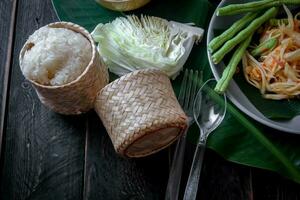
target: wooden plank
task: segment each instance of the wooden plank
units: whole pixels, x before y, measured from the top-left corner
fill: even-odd
[[[249,182],[249,168],[234,164],[227,161],[217,155],[211,151],[207,151],[205,163],[203,167],[203,171],[201,181],[199,185],[199,191],[198,195],[199,199],[218,200],[216,199],[229,200],[251,200],[252,195],[251,186],[251,182]]]
[[[7,95],[9,79],[11,60],[12,51],[13,43],[13,39],[15,24],[15,20],[17,0],[12,1],[0,1],[0,19],[1,23],[0,28],[1,41],[0,52],[0,81],[1,79],[0,86],[0,115],[0,156],[1,158],[2,143],[3,133],[5,121],[6,106],[7,100]]]
[[[198,190],[197,199],[214,200],[220,200],[218,199],[227,200],[252,200],[252,188],[250,176],[250,169],[247,167],[235,164],[227,161],[218,155],[214,151],[207,149],[205,153],[204,161],[199,183]],[[184,166],[184,171],[182,180],[181,191],[180,199],[184,198],[183,197],[185,186],[189,173],[190,167],[192,162],[195,145],[188,143],[186,151],[186,154]]]
[[[296,200],[300,199],[300,184],[298,184],[282,177],[280,175],[263,170],[257,169],[253,169],[253,181],[254,199],[272,200],[276,199],[281,200]]]
[[[91,113],[89,117],[86,141],[86,155],[84,189],[84,199],[93,200],[104,199],[108,200],[139,199],[163,199],[165,190],[168,173],[168,151],[166,150],[152,156],[138,159],[128,159],[122,158],[115,153],[111,141],[107,134],[98,117],[95,113]]]
[[[24,1],[18,1],[17,10],[15,37],[9,95],[8,110],[6,118],[7,122],[5,129],[5,140],[4,163],[1,180],[2,185],[1,190],[0,199],[82,199],[82,189],[84,160],[84,151],[85,115],[77,116],[63,116],[55,113],[46,108],[40,103],[34,90],[28,81],[24,80],[19,68],[18,59],[19,51],[27,38],[33,31],[46,24],[57,20],[50,0],[28,0]]]

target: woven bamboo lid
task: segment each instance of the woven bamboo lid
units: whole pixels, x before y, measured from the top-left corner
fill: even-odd
[[[103,88],[98,94],[95,104],[95,109],[102,121],[113,143],[115,150],[120,154],[127,157],[141,157],[154,153],[171,144],[184,130],[187,126],[187,118],[180,106],[173,91],[169,78],[162,72],[157,70],[150,69],[146,70],[141,70],[130,73],[116,80]]]
[[[45,25],[52,28],[64,28],[69,29],[75,32],[80,33],[87,38],[91,45],[92,51],[92,56],[91,60],[81,75],[79,76],[73,81],[67,84],[59,86],[52,86],[42,85],[32,80],[29,80],[33,85],[41,102],[56,112],[63,114],[79,114],[87,111],[93,108],[96,95],[102,87],[103,88],[108,82],[109,78],[108,71],[106,67],[100,58],[93,40],[89,32],[82,27],[78,25],[68,22],[58,22]],[[21,70],[22,70],[22,62],[25,52],[33,46],[27,41],[24,45],[20,53],[19,61]]]

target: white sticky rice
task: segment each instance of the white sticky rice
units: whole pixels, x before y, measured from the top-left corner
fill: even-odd
[[[27,41],[32,47],[25,52],[22,62],[22,71],[25,77],[38,83],[44,85],[48,85],[57,86],[69,83],[76,79],[85,69],[90,61],[92,56],[92,51],[90,42],[81,34],[65,28],[58,28],[42,27],[31,35]]]

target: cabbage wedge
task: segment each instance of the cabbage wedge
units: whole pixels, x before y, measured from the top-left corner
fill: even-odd
[[[195,42],[199,42],[203,35],[203,29],[185,24],[166,20],[158,17],[148,16],[141,16],[140,18],[134,15],[123,17],[119,17],[110,23],[102,24],[103,23],[98,24],[92,33],[93,38],[98,44],[98,50],[105,63],[108,67],[110,71],[120,76],[139,69],[152,68],[158,69],[164,71],[169,77],[174,79],[179,73],[187,59]]]

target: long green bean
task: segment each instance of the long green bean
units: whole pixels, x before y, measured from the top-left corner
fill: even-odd
[[[241,60],[245,52],[251,41],[252,37],[252,34],[251,36],[241,43],[234,53],[228,65],[223,72],[222,75],[221,79],[217,82],[217,85],[216,85],[214,90],[218,93],[221,94],[223,94],[227,88],[236,70],[238,64]]]
[[[257,13],[247,13],[246,15],[239,20],[237,21],[229,28],[220,35],[216,37],[211,41],[210,42],[208,46],[209,51],[212,53],[220,47],[228,40],[230,39],[243,28],[253,20],[254,20],[257,15]]]
[[[282,24],[287,25],[289,24],[289,22],[287,18],[283,18],[285,19],[271,19],[269,20],[269,24],[272,26],[278,26]]]
[[[262,1],[257,1],[241,4],[233,4],[223,7],[217,9],[217,16],[232,15],[247,12],[257,12],[257,11],[272,7],[276,7],[281,5],[284,4],[289,5],[293,5],[300,4],[300,0],[260,0]]]
[[[271,51],[276,47],[277,43],[277,39],[275,38],[271,38],[262,43],[254,49],[251,52],[252,56],[256,57],[257,56],[267,52]]]
[[[233,38],[228,41],[216,52],[212,55],[212,61],[216,64],[217,64],[223,59],[225,55],[229,52],[238,44],[243,41],[248,37],[254,33],[262,24],[271,18],[272,18],[277,14],[278,10],[277,8],[273,7],[268,10],[261,16],[255,19],[251,24],[241,31]]]

